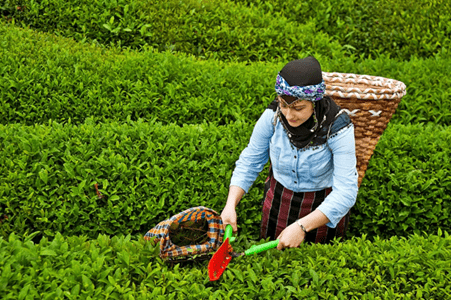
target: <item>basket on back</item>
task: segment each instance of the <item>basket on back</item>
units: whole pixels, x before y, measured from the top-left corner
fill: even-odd
[[[368,164],[378,141],[383,132],[387,126],[401,99],[406,93],[406,88],[405,84],[399,81],[375,76],[362,75],[346,73],[335,73],[323,72],[323,78],[326,84],[326,95],[330,96],[341,108],[346,110],[354,123],[357,163],[357,168],[359,176],[358,185],[360,185],[367,169]]]

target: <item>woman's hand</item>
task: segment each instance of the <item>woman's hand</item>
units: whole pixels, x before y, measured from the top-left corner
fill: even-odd
[[[230,224],[232,226],[234,234],[235,233],[237,232],[237,216],[235,208],[227,206],[226,206],[223,211],[222,210],[221,216],[224,226],[224,227],[228,224]]]
[[[237,232],[237,220],[236,207],[245,193],[245,191],[241,188],[240,187],[231,185],[229,189],[229,193],[228,195],[227,202],[221,214],[221,217],[225,228],[226,225],[229,224],[232,226],[234,234],[235,233]]]
[[[305,233],[297,223],[294,223],[284,229],[277,238],[279,241],[277,248],[279,250],[283,249],[284,248],[299,247],[299,245],[303,242],[305,237]]]

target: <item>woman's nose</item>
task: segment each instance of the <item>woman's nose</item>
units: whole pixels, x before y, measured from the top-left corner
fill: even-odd
[[[290,119],[292,110],[289,108],[287,108],[285,117],[288,119]]]

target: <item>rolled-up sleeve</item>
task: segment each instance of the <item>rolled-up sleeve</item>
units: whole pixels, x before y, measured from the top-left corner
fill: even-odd
[[[339,131],[336,136],[329,138],[329,145],[333,154],[333,165],[334,167],[332,185],[332,192],[327,196],[323,202],[317,209],[324,213],[330,221],[327,225],[328,227],[335,228],[339,222],[348,212],[355,203],[358,190],[358,175],[356,167],[355,142],[353,125],[350,126]]]
[[[237,186],[241,188],[247,193],[260,172],[262,171],[269,158],[269,153],[268,151],[271,138],[273,134],[273,126],[272,122],[274,117],[274,110],[266,109],[257,122],[254,128],[248,145],[242,152],[236,163],[236,166],[233,172],[230,185]]]

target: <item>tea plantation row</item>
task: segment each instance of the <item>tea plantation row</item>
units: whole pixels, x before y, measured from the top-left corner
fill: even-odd
[[[163,53],[109,50],[99,47],[80,44],[72,40],[26,30],[0,23],[0,49],[2,56],[0,63],[0,124],[17,123],[31,125],[38,123],[46,123],[50,120],[80,124],[89,116],[97,122],[134,120],[141,118],[159,121],[166,124],[197,124],[207,122],[222,125],[238,121],[255,122],[263,110],[275,96],[274,87],[275,76],[283,65],[275,63],[256,63],[251,65],[213,61],[200,61],[192,57]],[[375,60],[361,60],[358,64],[348,58],[329,60],[320,58],[324,71],[343,72],[374,75],[401,80],[409,89],[391,123],[434,123],[447,125],[451,123],[450,80],[451,65],[446,58],[414,59],[408,62],[400,62],[393,59],[381,57]]]
[[[438,53],[449,54],[448,50],[451,43],[451,6],[448,0],[395,1],[357,0],[343,2],[338,0],[317,1],[251,1],[245,0],[227,1],[169,0],[164,2],[152,0],[114,0],[110,1],[66,0],[35,1],[31,0],[8,0],[0,9],[0,14],[11,23],[84,41],[137,49],[149,46],[161,51],[168,50],[191,54],[203,58],[212,58],[230,61],[283,61],[315,52],[333,60],[344,55],[371,57],[386,54],[404,61],[413,57],[430,57]]]
[[[325,33],[340,43],[347,52],[363,55],[368,58],[376,57],[382,54],[387,54],[394,58],[407,61],[414,57],[430,57],[438,53],[449,55],[451,40],[451,3],[446,0],[436,0],[432,1],[424,0],[387,0],[383,1],[371,0],[355,0],[345,1],[337,0],[319,1],[273,0],[234,0],[234,2],[253,7],[264,13],[283,16],[289,21],[301,24],[313,19],[318,32]]]
[[[11,233],[22,234],[37,231],[46,236],[52,236],[59,232],[65,235],[87,235],[93,239],[100,233],[113,234],[143,234],[157,223],[189,207],[203,205],[219,211],[224,207],[234,163],[248,142],[253,124],[241,123],[218,127],[212,124],[177,126],[140,121],[117,122],[95,124],[91,121],[81,125],[50,123],[46,125],[24,126],[20,124],[0,125],[0,209],[10,218],[0,226],[4,238]],[[445,229],[451,227],[451,175],[448,167],[451,139],[450,127],[411,125],[391,125],[380,141],[361,188],[353,214],[351,230],[354,234],[364,233],[388,238],[393,235],[403,236],[424,231],[435,232],[439,228]],[[244,231],[256,237],[260,219],[260,204],[265,176],[265,170],[239,207],[241,225]],[[94,186],[96,182],[104,198],[99,198]]]
[[[64,237],[58,233],[51,241],[45,238],[36,244],[30,240],[31,236],[22,238],[12,233],[7,239],[0,239],[0,291],[3,299],[195,299],[374,299],[448,299],[451,295],[450,275],[451,239],[448,233],[439,231],[437,235],[431,234],[426,237],[415,235],[408,239],[393,237],[388,240],[377,239],[371,242],[364,237],[332,245],[303,245],[299,248],[282,251],[272,250],[253,256],[232,259],[221,280],[210,283],[206,264],[170,267],[158,258],[158,248],[140,238],[133,238],[129,235],[110,237],[101,235],[91,241],[85,237]],[[241,244],[240,251],[254,243],[238,238],[237,243]]]
[[[451,242],[447,231],[450,227],[451,179],[449,167],[451,110],[449,80],[450,6],[446,1],[349,1],[327,0],[320,3],[285,1],[156,1],[6,0],[0,7],[0,161],[0,294],[3,299],[420,299],[451,299]],[[360,73],[398,79],[406,83],[409,89],[375,151],[352,212],[348,240],[332,245],[301,245],[300,249],[271,250],[253,257],[234,258],[220,281],[209,282],[206,262],[171,267],[158,257],[158,247],[141,239],[143,234],[162,220],[191,206],[204,205],[219,211],[223,208],[235,160],[246,145],[255,121],[274,96],[274,76],[286,61],[313,53],[320,60],[324,71]],[[238,252],[250,247],[258,235],[265,169],[238,207],[239,231],[234,247]]]

